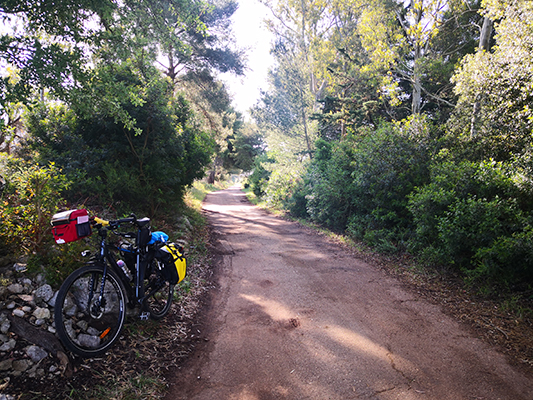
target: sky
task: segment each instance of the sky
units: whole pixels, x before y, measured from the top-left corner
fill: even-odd
[[[267,30],[263,20],[270,15],[270,11],[263,5],[256,0],[239,0],[239,7],[232,17],[235,36],[238,48],[248,48],[247,54],[248,58],[248,69],[244,77],[233,77],[229,74],[222,74],[222,80],[228,84],[228,90],[234,99],[233,103],[236,110],[245,113],[257,102],[261,88],[267,89],[266,80],[268,68],[273,65],[273,59],[269,53],[272,36]]]

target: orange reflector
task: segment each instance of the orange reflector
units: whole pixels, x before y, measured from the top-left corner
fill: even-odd
[[[111,328],[107,328],[99,337],[101,338],[99,339],[104,339],[105,336],[110,332]]]

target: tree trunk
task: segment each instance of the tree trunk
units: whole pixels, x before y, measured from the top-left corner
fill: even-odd
[[[71,377],[73,373],[73,368],[68,357],[65,353],[62,345],[55,335],[41,329],[35,327],[23,319],[12,315],[9,313],[5,313],[11,324],[11,328],[12,332],[29,342],[41,347],[51,353],[59,359],[63,368],[63,372],[66,377]]]
[[[415,42],[413,43],[414,49],[414,61],[412,81],[412,115],[417,115],[421,112],[422,90],[422,73],[420,64],[419,60],[420,60],[424,57],[424,53],[422,45],[419,40],[419,38],[415,36]],[[415,17],[416,26],[422,22],[423,13],[423,9],[419,4],[418,7],[415,1],[411,1],[411,7],[415,10],[417,10]]]
[[[415,115],[419,114],[421,109],[421,95],[422,91],[421,76],[421,70],[419,61],[422,57],[421,50],[420,46],[417,45],[415,49],[415,54],[413,74],[412,81],[412,114]]]
[[[216,173],[215,169],[214,169],[210,171],[209,174],[207,182],[209,184],[213,184],[215,183],[215,179]]]
[[[493,22],[487,17],[484,17],[483,24],[481,30],[479,46],[477,51],[483,51],[488,52],[490,49],[490,38],[491,38]],[[476,126],[479,119],[479,115],[481,110],[482,93],[477,93],[476,100],[473,106],[472,116],[471,120],[470,133],[471,138],[475,137],[477,133],[476,130]]]

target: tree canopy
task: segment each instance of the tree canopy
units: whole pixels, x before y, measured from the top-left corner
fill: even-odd
[[[224,151],[220,146],[233,133],[232,122],[236,115],[224,86],[216,79],[219,72],[244,73],[244,54],[234,44],[230,20],[238,4],[232,0],[155,0],[125,1],[103,0],[92,1],[63,0],[57,3],[5,1],[0,7],[0,16],[8,28],[0,35],[0,57],[4,73],[0,82],[1,144],[9,151],[19,144],[18,154],[43,163],[54,162],[74,181],[68,192],[71,201],[92,198],[102,202],[141,207],[152,214],[162,205],[181,201],[186,187],[205,173],[215,151]],[[25,139],[19,135],[21,130],[27,130]]]

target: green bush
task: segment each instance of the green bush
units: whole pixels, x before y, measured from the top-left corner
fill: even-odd
[[[477,162],[465,161],[455,162],[446,157],[436,162],[431,166],[431,182],[426,185],[416,188],[410,196],[408,208],[413,217],[415,235],[410,241],[410,249],[421,256],[426,262],[452,266],[457,270],[463,271],[471,282],[482,282],[486,285],[493,283],[517,284],[520,280],[524,284],[532,283],[533,267],[528,254],[529,248],[525,240],[530,234],[529,225],[532,202],[527,185],[523,186],[515,164],[490,161]]]
[[[50,220],[52,216],[63,202],[61,194],[68,186],[66,178],[52,162],[47,166],[40,166],[18,159],[0,154],[0,164],[3,168],[6,185],[1,196],[0,209],[0,235],[2,242],[18,255],[27,254],[46,254],[52,241],[50,226]]]
[[[316,156],[307,173],[307,211],[312,219],[337,230],[344,230],[356,237],[391,249],[393,243],[400,244],[403,248],[412,222],[412,215],[407,211],[408,196],[416,186],[422,185],[427,181],[428,147],[427,133],[423,122],[412,121],[402,125],[382,124],[377,130],[365,129],[358,134],[350,136],[338,143],[329,143],[322,140],[317,142]]]
[[[478,249],[473,258],[475,267],[466,272],[469,283],[478,285],[489,286],[495,282],[511,288],[522,290],[529,289],[533,281],[533,227],[530,224],[521,231],[513,233],[511,236],[502,236],[495,239],[489,246]]]
[[[51,163],[47,166],[40,166],[12,157],[0,154],[0,165],[6,181],[6,185],[0,197],[0,242],[11,255],[14,260],[24,257],[28,260],[28,269],[34,273],[44,273],[49,283],[57,286],[76,268],[80,266],[80,250],[86,246],[83,241],[61,246],[55,244],[52,235],[50,221],[54,213],[67,205],[61,194],[68,186],[68,182],[61,170]]]
[[[520,210],[516,207],[516,202],[512,200],[506,200],[496,197],[492,200],[480,199],[474,196],[466,199],[461,199],[451,204],[443,216],[438,219],[439,243],[446,257],[443,262],[465,268],[469,268],[472,259],[478,249],[491,246],[497,238],[511,235],[519,229],[524,217]]]
[[[351,196],[353,167],[352,163],[353,155],[353,142],[349,140],[344,142],[332,143],[319,139],[316,143],[316,155],[308,169],[305,180],[307,184],[306,201],[307,212],[312,220],[336,230],[345,230],[350,215],[352,203]]]
[[[286,207],[295,191],[299,181],[299,173],[293,167],[281,166],[277,165],[280,167],[270,173],[268,184],[264,190],[264,198],[268,204],[276,208],[281,208]]]
[[[307,209],[307,200],[306,198],[307,194],[306,185],[303,179],[298,180],[291,197],[286,200],[286,206],[292,216],[299,218],[308,218],[309,216]]]
[[[252,173],[248,178],[247,183],[257,197],[261,197],[265,195],[266,187],[270,178],[271,173],[264,168],[263,163],[272,163],[273,161],[266,156],[258,156],[254,161],[254,167]]]
[[[145,85],[132,66],[124,65],[112,72],[115,80],[126,86],[145,87],[136,101],[123,97],[121,107],[127,110],[135,125],[127,128],[108,110],[93,110],[89,117],[79,110],[70,110],[65,107],[51,104],[42,104],[27,115],[26,122],[32,148],[38,156],[36,160],[43,164],[54,162],[61,167],[72,183],[65,195],[72,203],[88,201],[92,204],[105,205],[121,213],[135,212],[152,216],[164,209],[172,209],[182,203],[186,187],[203,176],[205,167],[210,163],[215,144],[212,138],[196,126],[188,103],[183,97],[175,96],[167,81],[159,76],[155,71],[149,85]]]

